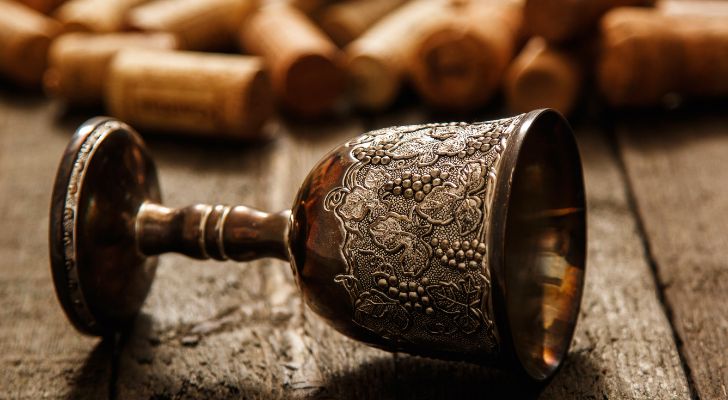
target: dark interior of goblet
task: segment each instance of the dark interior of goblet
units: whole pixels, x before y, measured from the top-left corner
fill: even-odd
[[[514,170],[506,223],[504,258],[505,304],[510,334],[518,361],[532,378],[542,380],[551,376],[563,359],[568,349],[576,323],[583,285],[586,249],[586,219],[583,180],[578,150],[573,136],[561,117],[554,112],[545,112],[534,120],[523,142]]]

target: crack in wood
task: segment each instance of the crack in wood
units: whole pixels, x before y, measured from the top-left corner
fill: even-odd
[[[659,269],[657,261],[653,253],[645,227],[643,218],[636,199],[633,183],[630,178],[622,152],[614,123],[617,118],[614,114],[605,114],[602,118],[604,128],[607,133],[611,150],[617,162],[620,175],[625,184],[625,189],[627,197],[627,202],[631,212],[634,217],[645,260],[648,264],[651,272],[651,277],[655,286],[659,303],[669,323],[674,342],[677,348],[681,366],[683,370],[690,394],[691,399],[696,400],[700,399],[693,377],[692,371],[686,357],[683,342],[677,329],[673,310],[665,296],[665,290],[669,284],[661,281],[659,274]]]

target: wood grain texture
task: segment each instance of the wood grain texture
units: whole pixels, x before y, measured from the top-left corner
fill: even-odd
[[[55,170],[63,148],[82,118],[57,118],[57,108],[43,101],[4,94],[0,98],[0,212],[6,222],[0,234],[0,398],[229,398],[373,398],[394,399],[539,397],[544,398],[689,398],[688,389],[671,331],[663,311],[639,237],[638,224],[626,196],[625,182],[602,134],[596,129],[578,129],[584,157],[589,205],[589,256],[586,289],[575,340],[565,366],[543,390],[526,390],[505,372],[468,364],[439,361],[373,349],[338,334],[302,304],[287,264],[267,259],[250,263],[199,262],[172,255],[162,257],[152,292],[132,332],[116,344],[80,336],[68,325],[54,296],[47,259],[47,212]],[[356,118],[336,120],[324,125],[275,124],[269,128],[280,133],[277,140],[257,145],[204,142],[173,137],[145,136],[158,165],[165,205],[182,206],[196,202],[241,203],[272,211],[288,208],[301,181],[312,165],[333,146],[367,128],[424,121],[421,113],[398,113],[364,124]],[[712,371],[720,371],[717,352],[703,355],[697,341],[692,351],[697,360],[713,356]],[[716,329],[711,336],[697,336],[695,340],[725,340],[725,332]],[[706,308],[693,314],[721,322],[721,316]],[[698,283],[709,293],[720,284],[704,277]],[[711,160],[718,156],[717,150],[693,144]],[[642,154],[639,146],[627,153],[627,160]],[[728,195],[714,192],[714,207]],[[702,302],[720,311],[720,297],[713,303]],[[719,246],[719,234],[705,227]],[[695,320],[706,332],[709,321]]]
[[[603,134],[590,127],[576,127],[583,159],[589,212],[588,223],[588,258],[586,286],[576,333],[567,362],[544,393],[546,398],[616,398],[687,399],[690,394],[669,323],[659,301],[651,271],[645,257],[634,213],[629,204],[623,176]]]
[[[55,297],[49,266],[47,238],[48,234],[48,217],[52,184],[61,154],[73,131],[55,121],[56,110],[47,103],[30,97],[12,96],[0,92],[0,214],[2,221],[0,232],[0,389],[0,398],[19,399],[60,398],[96,399],[105,397],[108,393],[111,370],[111,345],[78,334],[67,321]]]
[[[707,115],[704,111],[688,110],[670,116],[658,115],[625,118],[616,128],[626,170],[642,220],[650,252],[678,335],[682,343],[681,348],[697,393],[701,399],[728,399],[728,262],[725,254],[728,247],[728,236],[725,229],[728,223],[728,121],[723,104],[722,111]]]

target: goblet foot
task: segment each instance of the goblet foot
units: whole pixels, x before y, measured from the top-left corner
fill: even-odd
[[[140,206],[148,201],[159,202],[161,198],[154,164],[140,138],[124,123],[109,118],[99,117],[85,122],[76,132],[62,157],[54,185],[50,219],[50,243],[51,267],[57,296],[68,318],[78,330],[87,334],[102,335],[116,332],[131,322],[143,304],[155,274],[157,258],[144,255],[138,249],[135,233],[135,217]]]

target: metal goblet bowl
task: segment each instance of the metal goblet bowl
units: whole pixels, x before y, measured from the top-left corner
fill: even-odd
[[[580,157],[576,141],[566,120],[554,110],[539,110],[505,119],[476,123],[431,124],[393,127],[365,133],[334,149],[313,168],[299,190],[291,210],[270,214],[242,206],[198,204],[178,209],[163,207],[153,160],[139,135],[125,123],[106,117],[89,120],[78,129],[63,155],[54,187],[50,223],[51,265],[58,299],[70,321],[81,333],[104,335],[120,331],[131,324],[146,298],[155,272],[157,255],[174,251],[194,258],[244,261],[270,256],[290,261],[295,279],[308,306],[341,333],[385,350],[507,367],[536,381],[546,380],[556,371],[566,355],[575,327],[583,288],[586,246],[586,206]]]

